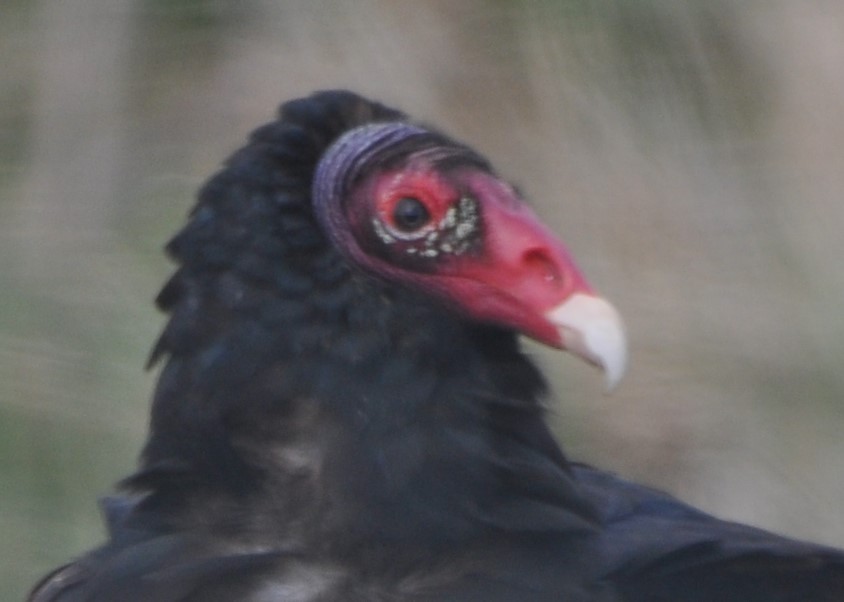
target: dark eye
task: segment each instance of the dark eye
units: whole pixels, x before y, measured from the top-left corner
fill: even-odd
[[[430,214],[427,208],[419,199],[412,197],[402,197],[396,204],[393,210],[393,220],[396,228],[404,232],[412,232],[417,230],[426,225],[430,220]]]

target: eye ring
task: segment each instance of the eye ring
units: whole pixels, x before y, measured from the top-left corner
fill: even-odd
[[[431,222],[431,214],[428,208],[422,201],[415,197],[411,196],[405,196],[398,199],[393,208],[391,216],[394,227],[399,231],[406,234],[417,232],[426,226]]]

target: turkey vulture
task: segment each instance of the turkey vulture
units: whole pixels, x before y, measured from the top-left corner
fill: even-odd
[[[153,400],[150,430],[138,470],[102,503],[108,530],[107,543],[47,576],[30,595],[33,602],[521,601],[752,602],[844,601],[844,553],[714,518],[656,491],[566,459],[546,424],[542,402],[545,386],[538,370],[519,349],[519,334],[571,352],[603,368],[612,386],[624,370],[625,342],[618,313],[590,289],[563,246],[479,153],[391,108],[344,91],[328,91],[285,103],[277,120],[258,129],[203,188],[188,222],[167,247],[178,268],[156,300],[170,318],[150,358],[165,362]]]

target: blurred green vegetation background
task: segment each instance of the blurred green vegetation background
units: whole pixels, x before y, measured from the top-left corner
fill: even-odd
[[[218,0],[4,0],[0,14],[0,394],[0,600],[19,600],[40,574],[97,543],[103,536],[95,500],[132,469],[145,434],[148,399],[156,377],[142,368],[162,322],[151,301],[171,268],[159,248],[182,222],[198,186],[281,101],[316,89],[346,87],[395,105],[475,145],[525,191],[573,250],[592,282],[618,304],[628,323],[633,355],[630,375],[612,397],[603,396],[599,376],[566,357],[531,346],[553,381],[552,417],[571,455],[670,490],[714,513],[844,547],[844,109],[844,4],[835,0],[403,0],[226,2]]]

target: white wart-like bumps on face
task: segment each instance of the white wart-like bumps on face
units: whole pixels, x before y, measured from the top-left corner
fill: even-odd
[[[379,239],[385,244],[389,245],[401,242],[405,245],[404,251],[408,254],[428,258],[435,258],[442,254],[461,255],[468,251],[478,239],[479,229],[479,213],[477,200],[469,196],[464,196],[446,210],[442,219],[414,232],[402,232],[388,226],[377,217],[372,220],[374,230]]]

